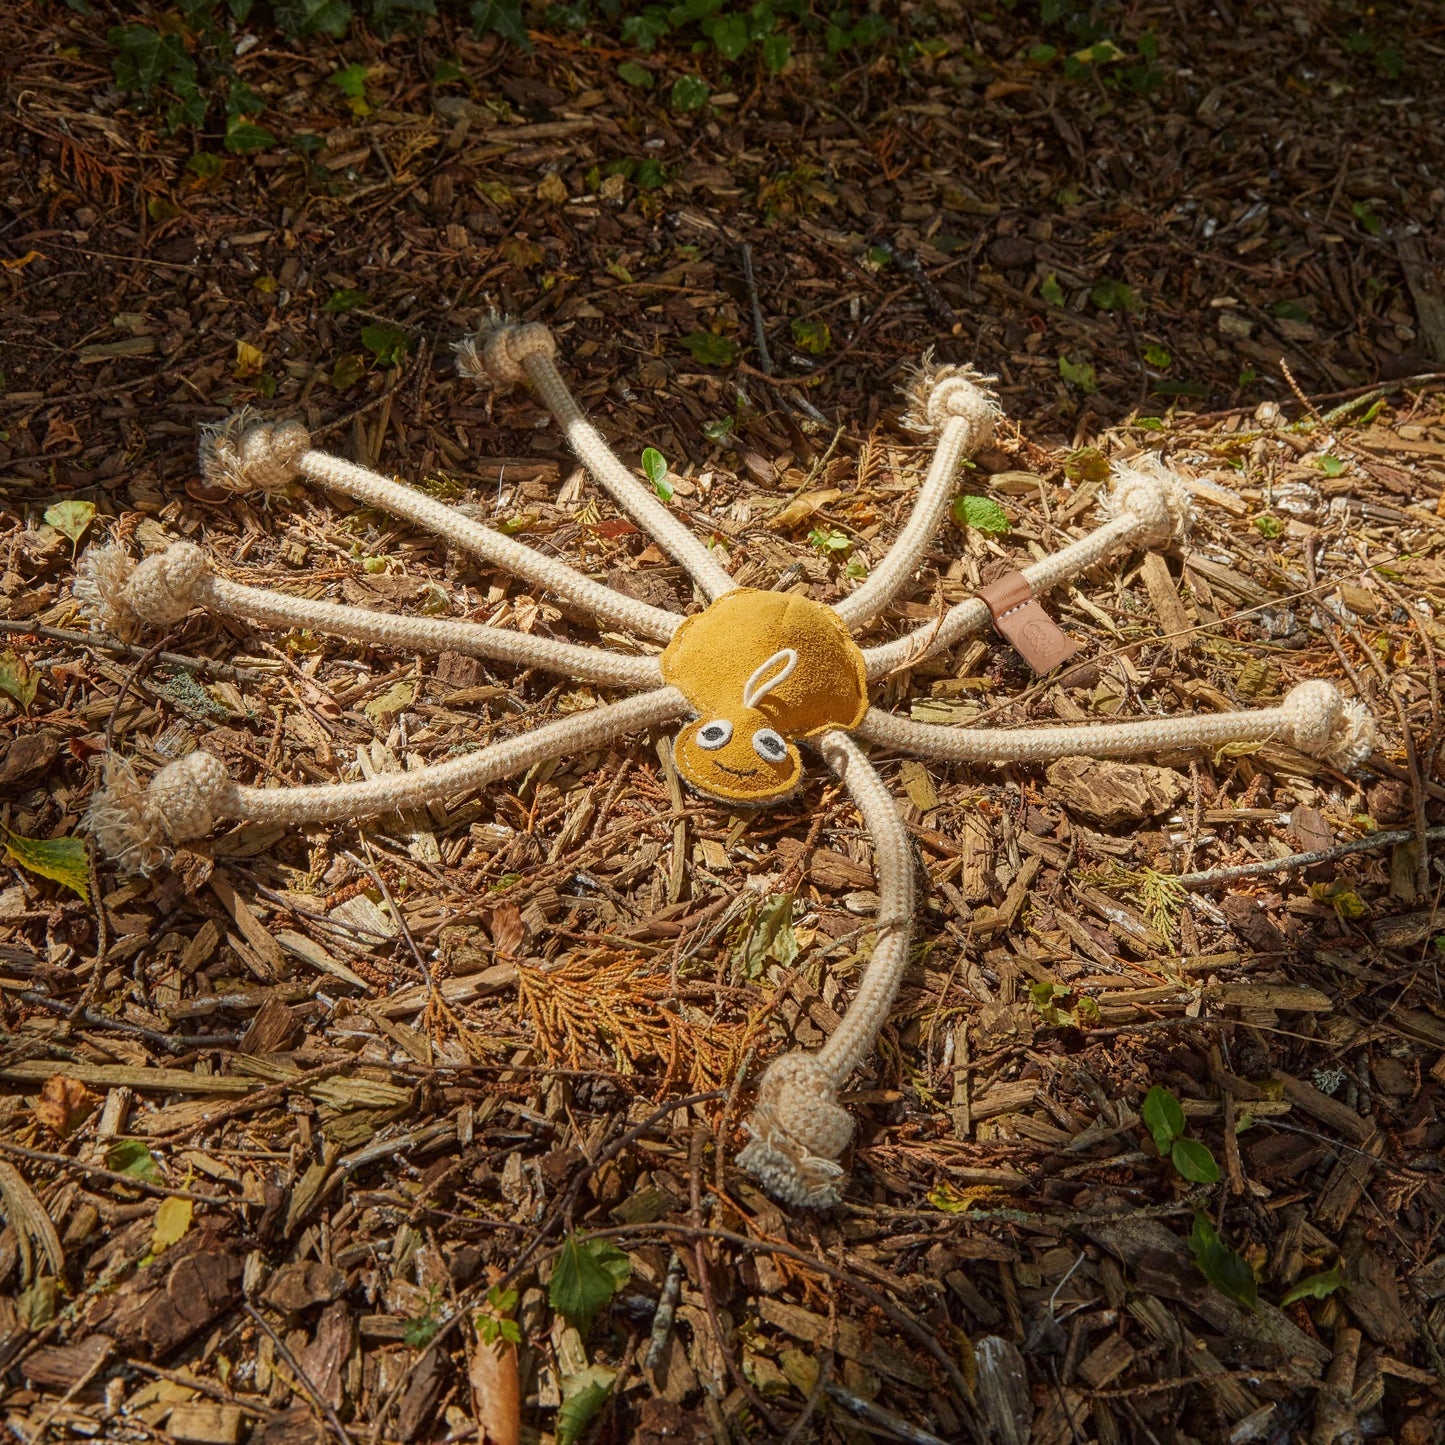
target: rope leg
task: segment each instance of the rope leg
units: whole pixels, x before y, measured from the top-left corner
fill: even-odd
[[[530,380],[583,465],[652,539],[683,566],[710,602],[737,586],[712,552],[614,454],[605,439],[582,411],[555,365],[556,343],[549,329],[538,323],[519,324],[503,322],[460,348],[463,369],[474,376],[483,372],[501,384]]]
[[[879,614],[912,577],[943,520],[953,495],[956,475],[961,462],[991,444],[999,409],[995,397],[982,385],[993,378],[983,378],[968,368],[944,367],[933,369],[925,366],[912,395],[913,412],[908,421],[917,428],[937,432],[937,444],[930,466],[904,530],[865,582],[833,607],[849,628],[856,631]]]
[[[820,738],[818,748],[848,788],[875,845],[880,897],[877,940],[855,996],[838,1028],[817,1054],[791,1053],[772,1061],[761,1079],[756,1107],[743,1126],[753,1138],[737,1157],[740,1165],[756,1177],[771,1194],[789,1204],[822,1207],[838,1202],[844,1170],[838,1160],[852,1138],[853,1120],[836,1100],[840,1087],[869,1054],[891,1008],[907,966],[912,918],[915,906],[911,844],[892,795],[850,735],[837,730]]]
[[[201,838],[224,819],[290,824],[348,820],[414,808],[469,792],[553,758],[589,751],[627,732],[642,730],[684,715],[689,707],[680,693],[667,687],[566,717],[470,753],[411,771],[383,774],[360,782],[267,788],[238,785],[229,777],[219,757],[199,749],[161,769],[147,786],[140,783],[118,754],[108,757],[103,784],[90,808],[89,825],[103,853],[133,871],[150,872],[169,860],[169,844]]]
[[[655,656],[630,656],[461,620],[426,618],[384,613],[237,584],[215,575],[205,552],[192,543],[179,543],[136,564],[117,549],[90,549],[81,560],[75,593],[107,629],[124,638],[181,620],[193,607],[278,628],[304,628],[411,652],[434,653],[446,650],[540,668],[581,680],[613,686],[655,688],[661,684],[660,664]]]
[[[1048,761],[1066,756],[1133,757],[1171,749],[1215,747],[1234,742],[1280,740],[1343,770],[1361,765],[1371,755],[1379,739],[1373,720],[1360,703],[1345,700],[1332,682],[1310,681],[1296,685],[1278,707],[1216,714],[1185,714],[1104,725],[1010,729],[974,729],[919,723],[871,707],[858,728],[859,736],[910,756],[949,761],[989,762]]]
[[[202,437],[201,468],[208,480],[233,489],[279,489],[298,476],[404,519],[501,568],[544,587],[615,628],[664,641],[671,637],[682,617],[637,601],[595,582],[568,566],[473,520],[417,490],[348,461],[311,448],[308,432],[298,423],[269,424],[249,422],[244,413]]]
[[[1161,547],[1187,530],[1189,518],[1188,496],[1180,480],[1162,469],[1147,472],[1116,466],[1112,497],[1113,517],[1093,532],[1021,570],[1036,596],[1074,578],[1097,562],[1138,546]],[[986,603],[976,596],[954,606],[940,619],[882,645],[863,649],[870,681],[911,666],[953,645],[958,639],[988,627],[992,616]]]

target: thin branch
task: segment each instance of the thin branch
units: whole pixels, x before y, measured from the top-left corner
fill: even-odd
[[[351,1437],[342,1423],[336,1411],[324,1397],[281,1337],[249,1301],[242,1301],[242,1309],[264,1332],[271,1340],[277,1351],[297,1382],[315,1405],[323,1414],[342,1445],[352,1445]]]
[[[26,1148],[0,1139],[0,1150],[35,1162],[51,1163],[68,1170],[112,1181],[146,1194],[161,1198],[174,1197],[215,1206],[228,1206],[240,1202],[225,1197],[153,1184],[132,1175],[103,1168],[62,1154]]]
[[[1365,838],[1352,840],[1328,849],[1294,854],[1279,858],[1180,875],[1172,881],[1187,889],[1201,891],[1216,885],[1253,877],[1330,862],[1349,855],[1416,841],[1420,835],[1413,829],[1397,829],[1373,833]],[[1445,826],[1426,829],[1424,836],[1429,841],[1445,841]]]

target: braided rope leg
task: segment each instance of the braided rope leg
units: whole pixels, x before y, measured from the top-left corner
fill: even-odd
[[[937,433],[937,445],[909,519],[890,550],[862,585],[833,607],[848,627],[857,630],[876,617],[911,579],[944,518],[954,492],[954,482],[960,463],[991,443],[999,411],[997,400],[985,384],[995,378],[986,378],[965,367],[932,367],[925,363],[910,394],[913,410],[904,420],[916,429]]]
[[[853,1121],[836,1099],[842,1084],[868,1056],[891,1008],[907,966],[912,917],[915,904],[911,846],[894,799],[855,741],[844,731],[825,734],[816,745],[849,790],[875,845],[880,895],[877,941],[855,996],[839,1026],[817,1054],[790,1053],[771,1062],[760,1081],[757,1104],[743,1126],[752,1137],[737,1159],[776,1198],[793,1205],[827,1207],[840,1199],[844,1171],[838,1160],[852,1137]]]
[[[197,606],[216,614],[279,628],[303,628],[410,652],[434,653],[446,650],[547,670],[577,679],[612,686],[655,688],[663,681],[656,657],[625,655],[461,620],[425,618],[379,612],[237,584],[214,575],[207,555],[193,543],[178,543],[135,564],[122,550],[89,548],[78,568],[74,594],[106,629],[129,638],[146,629],[171,625]]]
[[[201,838],[224,819],[293,824],[347,820],[417,808],[464,794],[553,758],[590,751],[628,732],[641,730],[683,716],[689,708],[681,693],[666,687],[561,719],[445,762],[356,782],[295,787],[259,788],[235,784],[218,757],[200,749],[162,768],[146,786],[140,783],[126,762],[114,753],[106,759],[102,786],[91,805],[88,822],[102,852],[130,871],[151,872],[169,860],[171,843]]]
[[[639,602],[589,579],[575,569],[463,515],[453,508],[369,469],[311,448],[309,434],[297,421],[275,425],[254,422],[244,413],[202,435],[200,454],[202,472],[210,482],[237,490],[259,488],[274,490],[299,477],[402,518],[515,575],[530,580],[615,628],[664,641],[670,638],[682,617]]]
[[[682,565],[710,602],[737,586],[711,551],[621,462],[575,400],[555,363],[556,341],[549,329],[539,323],[518,324],[501,320],[459,348],[461,369],[472,376],[486,375],[501,385],[529,380],[586,469],[655,542]]]
[[[1157,465],[1144,470],[1119,464],[1114,468],[1114,485],[1110,500],[1113,515],[1096,530],[1021,570],[1036,596],[1074,578],[1098,562],[1136,547],[1158,548],[1187,533],[1190,517],[1188,495],[1181,479]],[[863,650],[869,679],[875,680],[915,664],[950,647],[961,638],[986,628],[992,620],[988,605],[976,596],[954,606],[938,622],[930,623],[890,642]]]
[[[862,737],[915,757],[952,761],[987,762],[1047,761],[1066,756],[1126,758],[1170,749],[1215,747],[1232,742],[1266,742],[1277,738],[1344,771],[1366,762],[1379,741],[1374,721],[1360,703],[1345,700],[1333,683],[1309,680],[1294,687],[1278,707],[1213,714],[1187,714],[1111,724],[1013,729],[974,729],[919,723],[871,707],[857,730]]]

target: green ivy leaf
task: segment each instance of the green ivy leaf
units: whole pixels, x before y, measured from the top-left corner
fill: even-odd
[[[228,127],[224,143],[227,149],[237,153],[249,153],[266,149],[275,143],[275,136],[270,130],[246,120],[236,119]]]
[[[272,12],[277,25],[288,38],[296,38],[323,33],[339,39],[344,35],[352,20],[352,6],[345,0],[273,0]]]
[[[1379,237],[1383,232],[1383,226],[1379,218],[1366,201],[1357,201],[1352,204],[1351,213],[1370,236]]]
[[[731,435],[735,426],[735,417],[728,416],[704,424],[702,428],[703,434],[710,440],[718,444],[724,443]]]
[[[71,541],[73,546],[77,545],[96,515],[96,508],[91,502],[71,499],[59,502],[47,508],[44,514],[44,520],[59,531]]]
[[[761,53],[765,66],[770,72],[775,74],[784,70],[791,59],[791,43],[789,37],[780,33],[774,33],[764,39],[761,46]]]
[[[668,465],[664,456],[654,448],[648,447],[643,450],[641,458],[642,467],[656,494],[666,503],[671,501],[675,492],[668,478]]]
[[[1141,1117],[1151,1132],[1157,1149],[1161,1157],[1169,1155],[1173,1143],[1184,1134],[1186,1127],[1185,1115],[1178,1099],[1171,1091],[1160,1085],[1155,1085],[1148,1091],[1141,1110]]]
[[[146,97],[173,69],[189,67],[194,71],[194,63],[190,61],[178,35],[163,36],[152,27],[143,24],[112,28],[107,35],[108,43],[117,53],[113,66],[117,84],[121,90],[138,91]]]
[[[1162,370],[1171,366],[1173,362],[1172,354],[1165,348],[1156,344],[1150,344],[1145,347],[1143,352],[1144,360],[1149,366]]]
[[[1113,312],[1140,313],[1146,308],[1128,284],[1112,278],[1107,278],[1095,284],[1090,293],[1090,301],[1101,310]]]
[[[7,832],[4,849],[12,860],[28,871],[67,887],[80,896],[86,903],[90,901],[88,856],[85,842],[81,838],[33,839]]]
[[[106,1167],[111,1170],[153,1184],[163,1184],[164,1180],[155,1159],[144,1142],[137,1139],[122,1139],[111,1145],[107,1150],[105,1157]]]
[[[654,78],[651,71],[637,62],[627,61],[620,64],[617,69],[618,77],[628,84],[641,89],[651,89],[654,85]]]
[[[630,1279],[631,1267],[627,1255],[610,1241],[589,1239],[575,1232],[568,1236],[555,1263],[549,1289],[549,1301],[584,1337],[596,1315]]]
[[[1214,1184],[1220,1177],[1220,1169],[1209,1148],[1198,1140],[1180,1137],[1174,1141],[1170,1155],[1174,1167],[1183,1178],[1192,1182],[1204,1184]]]
[[[1248,1309],[1254,1309],[1257,1303],[1257,1281],[1249,1264],[1242,1256],[1220,1240],[1207,1215],[1197,1213],[1188,1243],[1197,1266],[1208,1281],[1225,1296]]]
[[[710,332],[692,332],[681,339],[681,343],[691,354],[694,360],[703,365],[720,366],[730,366],[737,358],[738,347],[730,338]]]
[[[1323,455],[1318,458],[1318,465],[1323,474],[1328,477],[1337,477],[1343,474],[1346,469],[1345,463],[1340,459],[1332,455]]]
[[[952,514],[956,523],[986,533],[1003,534],[1010,530],[1010,523],[1007,515],[1001,507],[990,498],[972,495],[965,495],[955,498],[952,507]]]
[[[359,63],[354,63],[333,73],[330,77],[330,83],[334,85],[347,97],[351,99],[364,100],[367,75],[367,67]]]
[[[479,38],[486,33],[494,32],[526,53],[532,53],[533,46],[528,34],[520,0],[472,0],[470,11],[474,34]]]
[[[399,365],[404,358],[409,344],[409,338],[406,332],[387,325],[375,324],[362,328],[361,337],[363,345],[374,354],[379,365],[389,367]]]
[[[659,7],[649,6],[639,15],[630,16],[623,21],[621,34],[625,43],[634,44],[645,53],[653,51],[659,39],[666,37],[671,31],[672,25],[666,11]]]
[[[719,54],[729,63],[734,62],[747,50],[749,43],[747,18],[743,15],[730,13],[712,17],[703,22],[702,29],[712,40]]]
[[[366,304],[369,299],[367,293],[358,289],[343,288],[334,290],[323,306],[323,311],[329,314],[341,314]]]
[[[638,164],[632,178],[640,190],[649,191],[658,189],[667,183],[669,175],[666,167],[654,157],[648,157]]]
[[[1065,305],[1065,296],[1056,274],[1051,272],[1042,283],[1040,287],[1040,294],[1043,300],[1054,306],[1061,307]]]
[[[1095,367],[1089,363],[1074,363],[1064,356],[1060,356],[1058,365],[1060,374],[1065,381],[1077,386],[1086,394],[1092,394],[1098,391]]]
[[[563,1399],[556,1418],[556,1445],[576,1445],[590,1423],[605,1403],[611,1391],[617,1372],[601,1365],[592,1365],[584,1371],[562,1378],[561,1385]]]
[[[686,74],[681,76],[675,81],[670,94],[669,102],[673,110],[683,113],[698,111],[707,103],[710,93],[707,83],[698,76]]]
[[[798,318],[791,323],[791,333],[795,344],[802,350],[814,355],[822,355],[830,349],[832,342],[831,332],[826,322],[816,319]]]
[[[1348,1282],[1343,1272],[1337,1267],[1305,1277],[1290,1288],[1281,1300],[1281,1306],[1287,1306],[1304,1299],[1324,1299],[1336,1291],[1348,1288]]]

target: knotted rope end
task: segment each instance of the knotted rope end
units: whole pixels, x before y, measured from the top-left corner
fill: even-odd
[[[280,491],[298,475],[300,459],[312,444],[308,430],[297,421],[274,423],[259,421],[251,408],[244,408],[221,422],[201,427],[198,446],[200,471],[207,482],[235,491]]]
[[[533,356],[542,356],[552,361],[556,355],[556,342],[550,330],[540,323],[521,323],[494,312],[474,336],[465,338],[453,346],[459,373],[479,382],[488,380],[497,385],[509,385],[527,381],[526,361]]]
[[[106,630],[126,640],[133,640],[149,627],[166,627],[180,621],[201,600],[200,593],[211,569],[205,552],[193,543],[179,542],[136,563],[119,547],[92,547],[82,556],[72,592],[90,617]]]
[[[138,778],[127,760],[115,753],[108,753],[102,765],[102,781],[89,806],[86,824],[101,852],[125,872],[150,874],[165,866],[172,856],[161,816],[149,805],[148,789]]]
[[[905,390],[907,409],[901,419],[903,426],[923,433],[937,434],[951,417],[960,417],[970,425],[965,449],[970,455],[990,445],[1002,410],[993,386],[998,377],[984,374],[967,365],[934,364],[930,350],[909,377]]]
[[[1295,747],[1345,773],[1362,766],[1380,745],[1380,733],[1374,718],[1365,706],[1357,700],[1347,700],[1332,682],[1316,680],[1298,684],[1284,699],[1284,708],[1289,716]]]
[[[127,586],[135,570],[135,562],[123,548],[109,545],[94,545],[85,550],[77,565],[71,593],[88,619],[101,629],[125,641],[131,641],[142,631],[143,623],[129,604]]]
[[[173,856],[171,843],[195,840],[210,831],[221,818],[234,810],[236,788],[220,759],[199,749],[163,767],[147,785],[140,782],[130,764],[118,754],[108,753],[103,763],[102,780],[88,811],[87,826],[102,852],[125,871],[150,874],[167,865]]]
[[[1112,469],[1112,489],[1106,504],[1109,515],[1133,517],[1139,523],[1139,544],[1151,548],[1162,547],[1188,536],[1192,522],[1191,494],[1185,480],[1151,454],[1128,462],[1116,462]]]
[[[838,1104],[832,1077],[813,1055],[789,1054],[774,1061],[763,1074],[756,1106],[744,1125],[752,1140],[738,1155],[738,1162],[773,1197],[792,1206],[826,1208],[840,1201],[845,1172],[838,1160],[851,1139],[854,1121]]]

